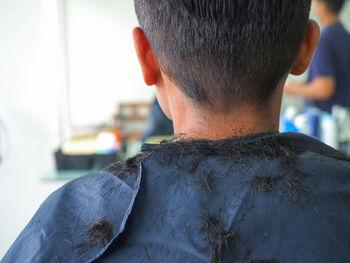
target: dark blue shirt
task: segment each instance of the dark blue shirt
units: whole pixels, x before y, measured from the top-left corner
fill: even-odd
[[[317,107],[325,111],[331,112],[332,106],[335,105],[340,105],[350,109],[350,35],[340,23],[336,23],[324,29],[321,35],[320,41],[311,64],[308,81],[310,82],[319,77],[332,77],[335,81],[335,91],[333,95],[330,99],[324,100],[313,101],[313,104]]]

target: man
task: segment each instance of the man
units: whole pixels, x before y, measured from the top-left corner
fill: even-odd
[[[346,156],[323,144],[303,135],[278,133],[278,121],[284,84],[289,72],[301,75],[307,68],[319,39],[319,29],[315,21],[308,21],[310,1],[305,0],[243,1],[221,0],[134,0],[141,28],[136,28],[133,33],[136,50],[146,84],[155,85],[158,99],[165,114],[173,120],[175,140],[157,145],[144,145],[142,153],[124,163],[116,163],[101,171],[69,183],[47,199],[10,249],[2,262],[306,262],[350,262],[350,220],[350,163]]]
[[[309,102],[313,102],[313,105],[324,111],[331,112],[333,105],[340,105],[350,109],[350,36],[339,20],[339,14],[345,0],[313,0],[313,12],[320,20],[323,30],[320,41],[311,65],[307,83],[290,83],[286,85],[285,90],[287,94],[297,95],[305,97]]]

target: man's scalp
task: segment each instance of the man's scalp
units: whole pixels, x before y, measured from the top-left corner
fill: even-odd
[[[245,103],[263,104],[272,93],[282,78],[291,67],[297,54],[305,34],[311,4],[311,0],[214,0],[135,0],[136,11],[140,25],[147,37],[154,51],[158,63],[161,68],[183,92],[195,102],[222,111],[227,111],[234,106]]]

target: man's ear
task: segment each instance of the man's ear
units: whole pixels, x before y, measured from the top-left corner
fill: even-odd
[[[151,86],[157,83],[157,75],[159,74],[160,70],[158,65],[154,57],[152,48],[151,47],[146,37],[141,28],[138,27],[133,29],[133,35],[134,43],[137,55],[141,68],[143,75],[144,81],[147,85]]]
[[[312,59],[312,58],[317,46],[320,39],[320,29],[316,21],[312,20],[310,20],[307,25],[307,29],[303,42],[301,46],[297,57],[293,66],[291,70],[291,74],[296,75],[300,75],[304,73],[307,69]]]

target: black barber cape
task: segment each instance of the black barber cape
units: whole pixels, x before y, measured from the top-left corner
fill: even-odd
[[[1,263],[53,262],[219,262],[346,263],[350,263],[350,162],[346,156],[323,144],[306,136],[292,133],[266,133],[245,137],[213,141],[171,142],[158,145],[144,145],[142,153],[124,163],[116,163],[103,170],[68,183],[49,197],[42,205],[4,257]]]

